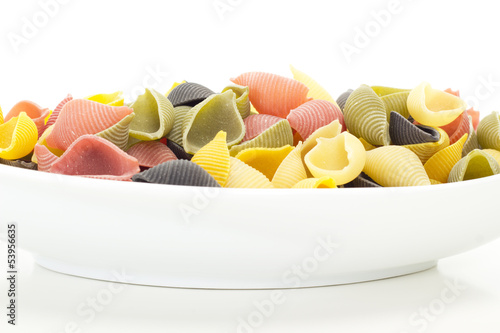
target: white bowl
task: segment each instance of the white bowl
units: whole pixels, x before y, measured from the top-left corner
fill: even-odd
[[[39,264],[55,271],[84,277],[137,284],[179,287],[239,289],[307,287],[350,283],[384,278],[411,273],[433,267],[439,259],[463,252],[500,237],[500,224],[498,216],[498,198],[500,194],[500,175],[461,183],[405,188],[356,188],[309,190],[218,189],[108,181],[50,174],[0,165],[0,197],[2,222],[18,222],[19,245],[34,253]]]

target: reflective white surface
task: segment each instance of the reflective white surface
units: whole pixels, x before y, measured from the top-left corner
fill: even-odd
[[[250,332],[250,330],[238,329],[239,318],[254,318],[255,328],[250,327],[255,332],[269,333],[282,332],[296,333],[309,332],[392,332],[396,333],[411,332],[472,332],[495,333],[500,331],[500,240],[461,255],[442,260],[437,267],[423,272],[391,279],[349,285],[281,291],[280,304],[274,305],[274,311],[268,306],[260,310],[270,316],[258,315],[256,303],[268,305],[274,291],[266,290],[242,291],[238,290],[226,291],[147,287],[123,284],[111,285],[107,282],[69,276],[53,272],[36,265],[28,253],[22,252],[19,284],[20,292],[19,324],[16,328],[8,327],[3,319],[0,325],[1,332],[65,332],[64,328],[74,326],[84,332],[94,333],[115,332]],[[3,278],[0,284],[2,305],[6,286]]]

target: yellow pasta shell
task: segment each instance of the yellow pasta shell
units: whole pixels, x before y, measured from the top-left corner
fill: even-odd
[[[310,135],[305,141],[302,147],[301,155],[304,160],[305,155],[317,145],[317,138],[334,138],[342,132],[342,126],[337,119],[329,124],[319,128]]]
[[[262,173],[271,181],[280,165],[287,156],[293,149],[290,145],[288,145],[278,148],[252,148],[246,149],[237,154],[236,158],[242,161],[248,165],[256,169]]]
[[[315,99],[324,100],[328,101],[332,103],[340,109],[337,103],[333,97],[320,85],[316,81],[306,74],[302,72],[290,65],[290,69],[293,75],[294,79],[304,84],[309,90],[307,97]]]
[[[411,91],[408,97],[408,110],[410,114],[415,120],[421,124],[431,126],[443,126],[449,124],[465,111],[466,107],[466,103],[458,97],[440,90],[433,89],[428,82],[423,82]]]
[[[272,184],[267,177],[257,170],[246,164],[240,160],[234,157],[230,157],[230,165],[229,174],[225,186],[227,188],[274,188]]]
[[[337,188],[335,181],[333,178],[326,176],[325,177],[317,178],[311,178],[305,179],[299,182],[292,187],[292,188],[297,189],[302,189],[323,188]]]
[[[456,182],[475,179],[495,175],[500,173],[500,165],[491,155],[481,150],[476,149],[463,158],[454,166],[449,175],[448,182]]]
[[[46,141],[46,137],[51,133],[55,125],[51,125],[44,131],[42,135],[38,140],[37,144],[45,146],[51,152],[55,155],[59,157],[64,153],[64,151],[56,148],[49,147]],[[33,154],[31,160],[32,162],[37,163],[38,163],[37,159],[36,154]]]
[[[417,155],[410,150],[401,146],[385,146],[366,152],[366,160],[364,172],[377,183],[385,187],[413,186],[430,185],[431,183],[421,162]]]
[[[363,145],[358,138],[346,132],[344,132],[331,139],[325,138],[321,138],[317,139],[318,144],[305,156],[305,163],[312,175],[317,178],[328,176],[334,179],[337,185],[343,185],[353,180],[362,172],[365,165],[366,157],[366,153]]]
[[[38,139],[38,131],[35,123],[25,112],[21,112],[18,117],[13,117],[8,121],[0,125],[0,158],[11,160],[19,159],[29,154],[33,149]]]
[[[483,152],[488,153],[490,155],[500,164],[500,151],[493,149],[484,149]]]
[[[226,141],[226,132],[220,131],[213,140],[203,147],[192,157],[191,161],[197,164],[207,171],[223,188],[228,178],[230,165],[229,154]]]
[[[361,85],[359,88],[352,92],[346,102],[344,109],[344,119],[349,132],[359,138],[362,137],[370,144],[378,146],[390,144],[389,130],[389,126],[386,109],[384,104],[378,95],[374,92],[372,88],[366,85]]]
[[[468,134],[464,134],[460,139],[453,144],[439,151],[435,154],[425,163],[424,167],[430,179],[433,179],[442,183],[446,183],[448,179],[450,173],[455,164],[462,158],[462,153],[463,147],[467,139]]]
[[[291,188],[297,183],[307,178],[307,173],[301,158],[302,142],[299,143],[285,158],[281,163],[273,176],[272,181],[274,187],[279,188]]]
[[[123,93],[122,91],[118,91],[113,93],[107,94],[98,94],[87,97],[86,99],[97,102],[102,104],[106,104],[112,106],[123,106],[124,104],[124,98]]]
[[[434,128],[440,133],[440,139],[436,142],[428,142],[419,144],[407,145],[401,146],[410,150],[416,154],[424,165],[427,162],[429,158],[439,151],[449,146],[450,142],[448,134],[440,128]]]
[[[493,149],[500,150],[500,117],[499,113],[495,111],[483,118],[480,122],[477,128],[477,135],[480,146],[485,149]]]

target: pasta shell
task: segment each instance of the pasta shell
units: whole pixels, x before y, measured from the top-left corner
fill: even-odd
[[[42,108],[38,105],[30,101],[21,101],[14,106],[7,114],[5,117],[4,122],[7,122],[13,118],[19,116],[23,112],[30,118],[32,119],[35,124],[37,129],[37,133],[41,135],[44,129],[45,123],[45,119],[49,114],[50,110],[46,108]]]
[[[282,118],[286,118],[290,111],[309,100],[307,97],[309,90],[304,84],[296,80],[269,73],[257,72],[248,72],[230,80],[238,85],[249,86],[249,97],[252,104],[259,113],[277,116]]]
[[[242,141],[243,142],[251,140],[256,137],[269,128],[275,124],[283,119],[279,117],[274,116],[265,114],[254,114],[256,115],[251,115],[244,119],[245,129],[245,135]]]
[[[21,112],[17,117],[6,117],[5,122],[0,125],[0,158],[11,160],[16,160],[26,156],[33,150],[38,138],[38,133],[36,124],[25,112]]]
[[[431,126],[443,126],[448,124],[458,117],[462,113],[466,110],[466,103],[458,97],[440,90],[433,89],[428,82],[423,82],[409,93],[407,104],[409,112],[414,119],[421,124]]]
[[[302,142],[299,143],[285,158],[281,163],[273,176],[272,181],[274,187],[279,188],[292,188],[296,184],[301,181],[307,178],[307,174],[304,165],[302,161],[301,153],[302,147]]]
[[[183,147],[172,141],[168,140],[167,142],[167,146],[175,155],[178,159],[184,160],[188,160],[190,161],[194,155],[186,153]]]
[[[322,100],[327,101],[335,105],[336,108],[340,109],[335,100],[328,92],[311,77],[290,65],[290,69],[293,75],[294,79],[304,84],[309,90],[307,97],[317,100]]]
[[[474,109],[472,106],[471,108],[467,110],[467,114],[472,117],[472,121],[473,127],[476,131],[478,126],[478,125],[480,121],[480,112],[475,110]]]
[[[398,113],[393,111],[391,113],[389,131],[391,140],[393,145],[407,145],[424,143],[429,142],[435,142],[439,140],[440,136],[439,132],[435,129],[431,127],[420,125],[415,125]]]
[[[458,140],[465,134],[470,132],[470,126],[469,117],[466,110],[462,114],[449,124],[441,127],[442,129],[446,131],[449,136],[450,140],[450,144],[454,144]]]
[[[105,130],[100,132],[95,135],[102,138],[103,138],[111,142],[121,149],[126,150],[129,140],[129,133],[130,125],[136,115],[133,113],[124,118],[114,125]]]
[[[174,107],[181,106],[181,105],[193,107],[215,93],[208,88],[200,84],[188,82],[186,83],[180,84],[173,88],[167,97],[170,101]]]
[[[234,92],[236,96],[236,104],[241,116],[244,120],[246,118],[250,115],[251,105],[250,107],[249,92],[249,88],[245,86],[235,85],[237,84],[233,84],[228,86],[227,86],[221,91],[224,92],[230,90]]]
[[[337,98],[336,102],[342,112],[344,110],[347,100],[353,91],[352,89],[349,89],[343,93]]]
[[[278,148],[252,148],[246,149],[240,152],[235,157],[240,160],[246,164],[254,168],[262,173],[271,181],[273,178],[278,168],[286,157],[288,156],[293,149],[294,148],[288,145]]]
[[[350,95],[346,103],[344,110],[344,115],[345,123],[349,132],[357,137],[362,137],[368,142],[373,145],[390,145],[389,129],[389,125],[387,121],[387,116],[384,104],[374,91],[368,85],[362,85]]]
[[[72,95],[68,94],[65,99],[64,99],[59,103],[51,114],[49,118],[46,122],[44,126],[43,131],[42,133],[39,133],[39,135],[45,133],[46,129],[55,124],[56,121],[64,105],[73,99]]]
[[[122,91],[118,91],[113,93],[107,94],[98,94],[87,97],[86,99],[99,103],[104,104],[111,106],[123,106],[124,104],[124,98],[123,93]]]
[[[173,107],[169,100],[163,95],[153,89],[146,89],[146,92],[138,97],[131,107],[134,110],[135,116],[130,125],[130,136],[140,140],[151,141],[160,139],[170,132],[173,126],[175,117]]]
[[[0,108],[0,125],[4,123],[4,119],[3,114],[1,107]]]
[[[221,187],[224,187],[228,177],[230,165],[229,157],[230,157],[226,141],[226,134],[224,131],[220,131],[213,140],[199,150],[193,157],[191,161],[199,165],[204,169],[218,182]]]
[[[410,91],[409,89],[403,89],[395,88],[380,86],[372,86],[372,88],[375,92],[381,99],[385,106],[387,112],[387,116],[390,120],[390,114],[392,111],[396,112],[402,116],[407,119],[409,118],[409,113],[407,105],[407,101]]]
[[[322,100],[313,100],[303,104],[297,108],[293,109],[287,117],[288,120],[292,128],[298,132],[303,139],[307,139],[315,130],[330,123],[338,119],[344,130],[346,129],[343,115],[339,108],[334,104],[330,102]]]
[[[462,152],[462,157],[464,157],[473,150],[476,149],[482,149],[480,145],[479,144],[476,132],[473,126],[472,120],[472,116],[468,116],[469,124],[469,132],[467,140],[464,145]]]
[[[65,104],[60,113],[54,125],[52,132],[46,138],[48,146],[62,150],[66,150],[76,139],[85,134],[96,134],[103,131],[119,122],[121,120],[132,113],[132,109],[124,106],[120,107],[110,106],[84,99],[74,99]]]
[[[366,158],[366,153],[361,141],[351,134],[344,132],[331,139],[321,138],[317,139],[318,144],[309,152],[305,155],[305,164],[314,177],[319,178],[326,176],[332,177],[337,185],[343,185],[355,179],[363,170]]]
[[[262,148],[277,148],[282,147],[288,145],[293,145],[293,137],[292,130],[288,121],[283,119],[272,126],[253,139],[249,141],[244,142],[238,145],[231,147],[230,152],[230,156],[236,156],[240,152],[246,149],[259,147]]]
[[[337,119],[329,124],[318,129],[309,136],[307,140],[306,139],[303,146],[301,153],[303,161],[305,156],[305,155],[314,148],[317,144],[317,138],[333,138],[340,134],[342,130],[342,126]]]
[[[187,83],[185,80],[181,82],[174,82],[171,87],[167,92],[165,95],[168,99],[168,95],[172,92],[173,89],[182,84]]]
[[[173,160],[177,160],[176,155],[164,144],[158,141],[144,141],[136,144],[127,150],[127,154],[137,159],[140,166],[142,167],[151,168],[162,163]]]
[[[436,142],[428,142],[419,144],[407,145],[402,146],[408,149],[415,153],[420,159],[423,164],[425,164],[431,156],[432,156],[437,152],[449,146],[450,141],[448,136],[445,131],[439,128],[433,128],[438,131],[439,135],[439,140]]]
[[[491,155],[481,150],[476,149],[471,152],[465,157],[463,158],[454,166],[449,175],[448,182],[456,182],[475,179],[495,175],[500,173],[500,165]]]
[[[48,147],[44,146],[45,145],[36,144],[34,149],[34,153],[33,156],[36,156],[36,159],[38,163],[38,171],[49,172],[50,169],[53,163],[57,161],[59,157],[50,151]]]
[[[167,136],[167,139],[176,143],[182,146],[183,144],[182,136],[183,124],[185,117],[191,109],[191,107],[189,106],[178,106],[173,109],[174,115],[174,122],[173,127]]]
[[[36,170],[37,168],[37,164],[33,162],[29,162],[22,160],[8,160],[0,158],[0,164],[6,165],[8,166],[20,168],[25,169]]]
[[[344,187],[349,188],[357,188],[376,187],[382,187],[374,181],[374,180],[369,177],[363,172],[361,174],[352,181],[348,183],[345,184]]]
[[[414,186],[429,185],[431,184],[423,165],[417,155],[408,149],[401,146],[385,146],[366,152],[366,162],[364,172],[377,183],[384,187]]]
[[[317,178],[311,178],[305,179],[299,182],[292,187],[292,188],[297,189],[303,189],[324,188],[337,188],[335,181],[333,178],[326,176],[325,177]]]
[[[493,149],[500,150],[500,116],[498,112],[495,111],[483,118],[480,122],[477,128],[477,133],[478,141],[481,147],[485,149]]]
[[[244,136],[245,132],[244,124],[236,105],[235,94],[230,90],[220,94],[214,94],[192,108],[185,118],[183,126],[183,145],[186,152],[191,153],[195,153],[213,139],[218,132],[222,130],[227,133],[227,145],[232,146],[239,143]]]
[[[76,175],[91,178],[128,181],[132,176],[140,171],[139,165],[137,159],[127,154],[110,142],[94,135],[83,135],[72,143],[60,158],[51,165],[49,172],[54,173],[68,175]]]
[[[363,145],[365,149],[365,151],[367,151],[372,150],[376,148],[376,146],[374,146],[367,142],[363,138],[359,138],[360,141]]]
[[[206,171],[198,165],[192,162],[185,160],[173,160],[158,165],[152,168],[135,175],[131,178],[135,182],[140,182],[161,184],[170,185],[201,186],[204,187],[220,187],[216,180]]]
[[[272,184],[266,176],[259,171],[246,164],[240,160],[234,157],[230,157],[230,166],[229,175],[225,185],[226,188],[274,188]]]
[[[485,149],[482,151],[490,155],[500,164],[500,151],[493,149]]]
[[[61,150],[55,148],[49,147],[46,141],[46,137],[51,133],[55,125],[51,125],[46,129],[42,135],[38,140],[37,145],[41,145],[47,147],[48,150],[52,153],[58,157],[62,156],[63,152],[65,151]],[[36,155],[37,154],[33,154],[31,159],[33,163],[38,163]]]
[[[453,167],[462,157],[462,152],[463,146],[467,139],[468,134],[464,134],[460,140],[449,146],[439,151],[435,154],[425,163],[424,167],[429,177],[442,183],[446,183],[449,175]]]

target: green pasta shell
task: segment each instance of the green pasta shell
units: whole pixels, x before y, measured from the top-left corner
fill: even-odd
[[[135,113],[135,117],[130,124],[130,136],[140,140],[149,141],[160,139],[170,132],[173,126],[175,117],[172,103],[163,95],[153,89],[147,89],[144,94],[139,96],[135,102],[131,106]]]
[[[479,143],[476,131],[473,126],[472,120],[472,116],[468,116],[469,120],[469,134],[462,151],[462,157],[464,157],[469,153],[475,149],[482,149],[482,148]]]
[[[293,135],[291,127],[289,123],[285,118],[272,126],[253,139],[245,142],[239,145],[231,147],[230,151],[230,155],[234,157],[241,151],[250,148],[279,148],[288,145],[293,146]]]
[[[222,91],[223,92],[230,90],[234,92],[236,96],[236,104],[242,118],[244,119],[250,115],[251,107],[249,97],[249,87],[235,84],[232,84],[225,87]]]
[[[380,97],[385,106],[387,113],[388,120],[390,117],[390,113],[393,111],[398,113],[404,117],[404,118],[408,119],[410,115],[408,109],[407,104],[407,100],[411,90],[409,89],[403,89],[395,88],[380,86],[372,86],[372,88],[376,94]]]
[[[478,141],[481,147],[485,149],[493,149],[500,150],[500,116],[498,112],[495,111],[490,114],[482,119],[479,124],[477,128],[477,133]]]
[[[117,123],[111,127],[97,134],[96,135],[107,140],[111,142],[121,149],[125,151],[128,147],[129,137],[129,131],[130,125],[134,118],[136,114],[132,113],[121,120]]]
[[[174,122],[173,126],[171,130],[167,135],[167,139],[176,143],[181,146],[183,145],[183,124],[185,117],[192,107],[188,106],[178,106],[174,108]]]
[[[454,166],[449,175],[448,182],[456,182],[480,178],[495,175],[500,173],[500,166],[496,159],[489,154],[481,150],[475,149],[464,157]]]
[[[380,146],[390,144],[389,130],[389,126],[386,109],[384,104],[378,95],[374,92],[372,88],[366,85],[362,85],[352,93],[347,100],[344,110],[344,119],[349,132],[359,138],[363,137],[369,144]]]
[[[223,93],[212,95],[191,109],[185,117],[183,124],[183,146],[186,152],[191,154],[195,153],[213,139],[220,130],[227,132],[227,142],[228,148],[238,143],[243,139],[245,132],[245,126],[236,104],[236,94],[229,90]]]

